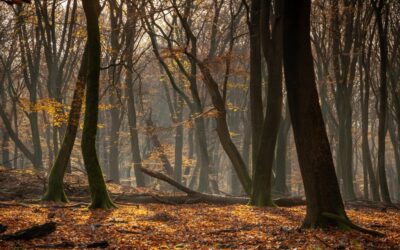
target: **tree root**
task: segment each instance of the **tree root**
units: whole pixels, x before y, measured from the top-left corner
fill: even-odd
[[[382,233],[377,231],[361,227],[355,224],[349,220],[341,217],[338,215],[330,213],[325,212],[321,214],[323,216],[330,219],[336,220],[336,221],[344,224],[352,229],[374,236],[379,237],[383,237],[386,235]]]

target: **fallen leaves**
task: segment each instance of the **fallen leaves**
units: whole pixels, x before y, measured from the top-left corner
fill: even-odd
[[[71,243],[75,246],[82,246],[91,242],[99,242],[106,241],[111,249],[152,249],[292,249],[398,249],[400,240],[399,211],[391,210],[386,212],[370,209],[349,210],[348,213],[354,222],[365,226],[376,227],[387,235],[382,238],[377,238],[354,231],[348,232],[339,231],[305,230],[299,229],[305,211],[305,207],[289,208],[257,208],[243,205],[227,206],[222,206],[202,204],[177,206],[156,204],[148,204],[136,206],[123,206],[113,211],[90,210],[81,207],[61,208],[39,205],[30,205],[30,207],[8,207],[0,208],[0,220],[2,224],[8,226],[7,233],[11,233],[36,224],[44,223],[50,220],[57,223],[57,230],[52,234],[43,238],[26,241],[0,241],[0,249],[12,249],[18,245],[22,247],[46,245],[53,245]]]
[[[11,249],[32,247],[87,248],[90,243],[107,243],[109,249],[400,249],[400,210],[388,207],[382,210],[380,206],[375,207],[371,204],[365,207],[363,203],[351,203],[347,213],[354,223],[383,232],[385,237],[378,238],[355,231],[347,232],[339,231],[305,230],[299,229],[305,214],[305,207],[283,208],[261,208],[242,205],[231,205],[227,206],[202,204],[182,205],[148,204],[133,204],[119,205],[119,208],[111,211],[87,210],[87,200],[82,201],[77,197],[88,196],[87,183],[78,176],[67,175],[67,193],[80,202],[67,204],[43,203],[30,200],[34,198],[38,199],[43,192],[43,177],[39,178],[39,174],[25,171],[2,171],[0,173],[0,201],[0,221],[5,235],[37,225],[52,221],[58,225],[56,231],[42,238],[25,241],[0,241],[0,249]],[[123,190],[121,186],[108,182],[108,188],[119,201],[120,193],[127,192],[132,196],[138,194],[159,195],[164,193],[148,188],[137,188],[130,190]],[[17,197],[16,193],[21,193],[17,201],[12,200]]]

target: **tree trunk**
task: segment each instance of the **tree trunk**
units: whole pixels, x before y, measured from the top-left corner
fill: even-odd
[[[297,1],[285,0],[283,39],[284,63],[286,86],[291,119],[292,123],[300,168],[307,200],[307,211],[305,219],[303,223],[303,227],[316,227],[337,226],[342,223],[338,221],[327,217],[323,213],[333,214],[348,221],[344,208],[337,180],[330,147],[319,103],[315,79],[313,61],[310,38],[310,20],[311,0],[301,0]]]
[[[370,70],[366,66],[364,57],[362,59],[362,63],[364,68],[365,74],[365,81],[363,81],[362,72],[361,73],[360,83],[361,93],[361,120],[362,132],[361,130],[362,136],[362,151],[363,167],[367,170],[364,172],[364,176],[368,176],[372,195],[372,199],[375,201],[380,201],[378,186],[375,175],[371,158],[371,154],[369,145],[368,140],[369,120],[368,116],[369,116],[370,80],[369,72],[366,71]],[[368,186],[363,187],[368,189]]]
[[[281,119],[282,107],[282,99],[283,95],[282,90],[282,24],[280,16],[282,12],[283,8],[281,1],[275,1],[274,7],[276,15],[275,22],[272,24],[273,28],[270,32],[270,7],[271,1],[263,1],[261,4],[261,22],[262,46],[264,53],[265,61],[267,62],[268,74],[267,106],[261,137],[257,151],[257,158],[254,166],[252,187],[251,204],[259,206],[274,206],[272,199],[272,174],[275,155],[275,148]]]
[[[259,150],[260,136],[262,132],[263,120],[263,110],[261,74],[261,67],[262,63],[261,56],[261,46],[260,23],[260,18],[261,0],[252,0],[250,14],[249,33],[250,31],[250,84],[249,88],[250,92],[250,104],[251,120],[252,142],[252,155],[253,173],[256,162]]]
[[[86,84],[88,53],[88,45],[86,44],[82,58],[77,80],[73,96],[73,98],[69,115],[67,128],[63,140],[62,144],[50,173],[48,181],[48,188],[42,200],[60,202],[67,202],[68,200],[64,191],[63,182],[64,175],[67,168],[76,137],[80,119],[84,93]]]
[[[95,142],[97,130],[99,95],[99,84],[101,52],[99,24],[98,20],[100,4],[98,0],[82,0],[84,10],[87,22],[88,46],[88,68],[87,81],[86,100],[85,102],[86,106],[84,120],[84,124],[82,136],[82,150],[86,171],[88,175],[89,186],[92,200],[90,207],[94,209],[96,208],[109,209],[115,207],[108,194],[103,175],[98,160],[95,146]]]
[[[120,112],[117,107],[114,107],[110,110],[111,124],[109,136],[109,144],[110,152],[108,164],[109,168],[108,167],[109,173],[109,179],[115,183],[120,183],[119,162],[119,132],[121,123],[120,116]],[[114,98],[109,98],[112,99]]]
[[[398,139],[400,135],[396,133],[396,129],[394,120],[392,117],[389,122],[389,130],[390,138],[392,143],[395,161],[396,170],[397,174],[397,187],[399,187],[397,190],[397,200],[400,201],[400,146],[398,140]],[[394,175],[393,178],[395,178]]]
[[[2,154],[2,160],[0,165],[1,165],[7,168],[11,168],[11,163],[9,155],[9,137],[8,133],[4,130],[1,130],[2,136],[2,142],[1,146]]]
[[[286,116],[281,123],[279,131],[277,144],[276,155],[276,178],[274,186],[274,191],[281,195],[286,195],[289,193],[286,179],[288,175],[287,170],[287,160],[288,154],[287,156],[288,142],[288,136],[290,128],[290,122],[289,113],[287,109]]]
[[[137,123],[136,110],[132,82],[131,76],[128,75],[132,73],[126,73],[128,74],[126,82],[127,83],[128,101],[128,119],[130,135],[131,147],[132,156],[134,167],[134,172],[137,186],[142,187],[146,185],[145,180],[143,174],[140,169],[142,165],[142,161],[140,153],[139,141],[139,137],[137,129]]]
[[[385,148],[387,129],[387,100],[388,96],[387,89],[387,65],[388,61],[387,42],[387,28],[388,22],[387,18],[389,9],[386,10],[385,19],[386,19],[385,28],[383,21],[382,12],[384,5],[385,0],[379,0],[379,2],[372,0],[375,14],[377,22],[378,33],[379,37],[379,44],[381,60],[380,61],[380,76],[379,99],[379,112],[378,117],[379,121],[378,132],[378,171],[379,183],[382,200],[390,205],[391,201],[387,181],[386,173],[385,158]]]
[[[197,61],[198,64],[203,76],[214,107],[218,110],[218,115],[216,118],[216,124],[217,122],[216,130],[222,146],[227,155],[231,161],[233,166],[240,181],[246,193],[249,194],[251,193],[251,179],[249,174],[248,174],[246,166],[238,150],[232,140],[230,134],[226,119],[226,111],[224,102],[218,88],[218,84],[214,80],[208,67],[204,62]]]
[[[127,115],[128,119],[131,146],[132,158],[134,166],[134,173],[136,181],[136,185],[139,187],[143,187],[146,185],[145,178],[141,170],[142,164],[142,160],[140,152],[139,134],[137,128],[137,119],[135,99],[134,91],[133,86],[134,86],[133,73],[133,61],[134,45],[136,30],[132,27],[135,27],[136,22],[135,15],[137,15],[136,10],[134,3],[127,3],[128,5],[127,9],[128,13],[127,22],[128,24],[126,32],[126,43],[127,49],[126,53],[127,57],[126,60],[128,69],[126,73],[126,80],[128,100],[128,111]]]
[[[183,138],[183,125],[180,125],[176,127],[175,140],[175,157],[174,172],[174,176],[175,180],[179,183],[182,183],[182,170]],[[183,101],[180,97],[176,96],[175,97],[175,111],[177,114],[177,122],[181,124],[183,117]]]

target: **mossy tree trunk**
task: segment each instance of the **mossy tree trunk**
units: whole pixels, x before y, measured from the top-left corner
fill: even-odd
[[[86,83],[87,69],[88,51],[88,47],[86,43],[78,76],[71,106],[71,110],[69,114],[68,123],[61,147],[59,151],[55,162],[50,173],[48,183],[48,188],[42,200],[58,202],[69,202],[65,194],[63,184],[63,180],[69,161],[74,144],[79,124],[81,110]]]
[[[82,138],[82,152],[86,170],[88,174],[89,185],[92,201],[90,208],[95,209],[95,208],[108,209],[115,207],[108,194],[102,171],[98,159],[95,146],[98,117],[99,91],[99,84],[101,52],[100,35],[98,18],[100,7],[99,0],[82,0],[84,10],[87,22],[88,48],[88,68],[87,81],[86,100],[85,102],[86,106],[84,118],[84,124]]]

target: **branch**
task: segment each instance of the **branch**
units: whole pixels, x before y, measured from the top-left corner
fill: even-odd
[[[199,195],[201,194],[197,192],[191,189],[190,189],[174,180],[166,175],[162,174],[163,173],[153,171],[143,167],[141,167],[141,171],[147,174],[148,175],[153,177],[164,181],[175,187],[185,193],[189,195]]]
[[[201,193],[188,188],[177,182],[171,178],[161,173],[157,172],[141,167],[141,170],[148,175],[166,182],[187,194],[187,196],[166,196],[162,197],[158,196],[144,197],[134,197],[133,200],[135,202],[142,203],[146,203],[159,202],[169,204],[189,204],[198,203],[225,204],[248,204],[250,198],[244,197],[229,197],[217,195],[213,195]],[[306,201],[301,198],[295,197],[293,198],[283,198],[274,200],[275,204],[282,207],[289,207],[305,205]]]

